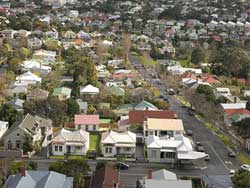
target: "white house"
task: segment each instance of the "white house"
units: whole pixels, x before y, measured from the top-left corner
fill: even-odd
[[[81,130],[74,131],[70,131],[65,129],[62,129],[52,140],[51,142],[52,146],[52,154],[55,155],[63,155],[67,154],[76,155],[86,155],[89,148],[89,133],[85,131]]]
[[[36,37],[34,38],[27,39],[28,45],[29,48],[32,49],[40,49],[42,45],[42,40],[41,40]]]
[[[0,140],[4,134],[8,129],[8,122],[2,121],[0,121]]]
[[[77,114],[79,115],[75,115],[75,119],[74,124],[75,122],[75,128],[78,130],[82,130],[80,129],[87,131],[98,131],[99,129],[100,120],[99,119],[99,115],[93,115],[81,114]]]
[[[246,97],[250,97],[250,90],[244,90],[243,92],[243,96]]]
[[[143,130],[145,139],[148,135],[152,135],[162,137],[169,137],[178,136],[184,133],[184,129],[183,124],[181,119],[169,119],[151,118],[147,118],[147,121],[144,122]]]
[[[113,130],[108,130],[108,131],[103,133],[101,139],[101,147],[102,153],[104,157],[115,157],[121,155],[125,155],[131,157],[135,157],[136,149],[136,134],[129,131],[120,133],[112,131]]]
[[[27,60],[23,62],[22,67],[24,68],[21,68],[25,71],[29,71],[34,73],[39,72],[40,74],[45,76],[46,75],[50,73],[52,69],[50,66],[45,66],[41,64],[42,63],[35,60]]]
[[[35,85],[39,83],[41,83],[42,80],[43,79],[38,76],[34,74],[29,71],[27,72],[26,72],[23,74],[16,77],[16,82],[13,84],[16,86],[21,86],[19,85],[23,86],[24,84],[24,86],[31,85]]]
[[[206,154],[202,152],[197,152],[193,150],[193,147],[191,142],[189,138],[186,137],[181,134],[182,135],[175,135],[172,137],[162,137],[151,135],[148,136],[146,140],[147,156],[147,160],[150,162],[164,162],[168,163],[171,162],[171,163],[184,160],[195,160],[205,158]]]
[[[246,107],[246,102],[243,102],[239,103],[222,103],[221,105],[224,110],[231,109],[245,109]]]
[[[80,94],[98,94],[99,92],[99,88],[95,87],[94,86],[89,84],[90,85],[84,86],[86,87],[81,87],[80,90]]]
[[[42,50],[38,50],[34,52],[33,57],[33,58],[42,59],[45,61],[50,62],[54,62],[56,59],[56,52],[52,51],[48,51],[44,50],[40,49]]]

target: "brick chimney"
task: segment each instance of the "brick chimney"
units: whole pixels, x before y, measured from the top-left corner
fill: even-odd
[[[22,166],[21,173],[22,177],[25,177],[26,175],[26,170],[25,165],[23,168]]]
[[[152,169],[149,169],[148,172],[148,179],[152,179]]]

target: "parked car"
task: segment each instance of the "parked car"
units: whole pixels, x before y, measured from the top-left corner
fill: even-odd
[[[192,130],[187,130],[186,133],[188,136],[192,136],[193,134]]]
[[[89,151],[87,157],[88,155],[88,159],[94,159],[95,161],[97,154],[96,150],[91,150]]]
[[[207,153],[204,159],[205,161],[209,161],[210,159],[210,155],[208,154]]]
[[[129,165],[121,162],[117,162],[119,163],[116,163],[116,168],[121,170],[125,170],[129,169]]]
[[[204,152],[205,150],[206,149],[202,146],[198,146],[197,145],[196,150],[200,152]]]
[[[228,153],[229,158],[230,157],[234,157],[232,158],[236,157],[236,154],[235,153],[231,148],[227,147]]]
[[[235,175],[235,170],[231,170],[230,169],[229,174],[231,177]]]
[[[244,170],[246,170],[250,172],[250,165],[244,164],[243,165],[242,164],[240,168]]]

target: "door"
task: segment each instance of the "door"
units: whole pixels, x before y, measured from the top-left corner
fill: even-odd
[[[67,153],[70,153],[71,151],[71,146],[68,145],[67,148]]]

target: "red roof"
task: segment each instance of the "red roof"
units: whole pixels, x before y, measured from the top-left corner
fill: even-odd
[[[228,116],[231,116],[236,114],[249,115],[250,115],[250,111],[246,109],[226,109],[225,112]]]
[[[187,72],[183,74],[182,77],[183,78],[190,78],[197,79],[197,78],[193,73]]]
[[[161,118],[174,119],[176,115],[175,114],[173,111],[167,110],[156,111],[146,110],[131,110],[133,111],[129,111],[129,117],[130,123],[134,124],[138,123],[142,123],[148,118]]]
[[[212,75],[207,75],[209,76],[204,76],[203,78],[203,82],[208,82],[206,83],[212,84],[221,83]]]
[[[75,115],[75,125],[81,125],[79,124],[86,125],[95,125],[99,124],[99,115],[89,115],[82,114],[78,115]]]
[[[96,171],[93,176],[91,182],[91,188],[111,188],[115,187],[115,185],[119,188],[123,187],[123,185],[120,180],[119,175],[119,174],[118,170],[113,168],[113,167],[106,166],[102,168],[97,170]]]
[[[241,78],[237,79],[237,82],[240,83],[245,84],[246,82],[247,81],[243,78]]]
[[[115,79],[116,78],[120,79],[123,78],[133,78],[137,76],[134,74],[130,74],[132,73],[128,74],[113,74],[113,78]]]

